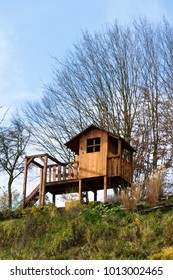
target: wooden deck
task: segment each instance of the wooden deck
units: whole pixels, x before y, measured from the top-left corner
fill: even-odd
[[[38,199],[40,202],[40,206],[44,205],[45,194],[50,192],[53,196],[53,200],[55,201],[55,195],[65,194],[70,193],[79,193],[79,197],[81,201],[83,191],[84,192],[92,191],[96,200],[98,190],[104,190],[104,199],[106,200],[108,188],[115,188],[120,185],[127,186],[132,183],[132,169],[129,162],[117,156],[109,157],[107,160],[107,174],[101,176],[86,178],[81,178],[79,162],[78,161],[63,163],[47,154],[37,155],[31,156],[26,158],[25,164],[23,196],[23,208],[34,205],[34,204]],[[28,167],[31,163],[40,168],[40,181],[39,185],[35,188],[33,190],[27,198],[26,194],[27,178],[27,173]]]
[[[66,163],[62,164],[48,165],[47,170],[46,191],[55,194],[62,194],[74,191],[74,192],[78,192],[79,180],[81,179],[83,184],[82,185],[82,191],[89,191],[102,190],[104,183],[104,176],[101,176],[89,178],[80,178],[80,171],[79,162],[75,161],[75,162]],[[119,157],[109,157],[108,160],[108,188],[124,183],[125,186],[131,184],[132,180],[131,168],[129,163],[125,160],[121,158],[121,162]]]

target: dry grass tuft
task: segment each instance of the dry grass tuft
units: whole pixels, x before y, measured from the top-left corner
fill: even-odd
[[[159,199],[161,198],[163,194],[164,177],[163,173],[164,174],[162,169],[157,169],[151,177],[147,179],[145,183],[146,195],[146,199],[149,204],[154,205],[154,206],[158,204]]]
[[[131,188],[123,189],[121,192],[120,197],[121,201],[124,205],[126,209],[126,211],[131,212],[129,211],[133,211],[136,208],[137,204],[141,197],[141,187],[139,184],[138,186],[132,185],[132,187]]]

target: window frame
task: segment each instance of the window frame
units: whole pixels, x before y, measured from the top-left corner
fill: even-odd
[[[87,139],[86,152],[89,153],[100,152],[101,148],[101,137],[97,137],[93,138],[89,138]]]

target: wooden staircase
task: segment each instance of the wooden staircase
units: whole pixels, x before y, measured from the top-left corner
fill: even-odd
[[[35,189],[31,192],[29,196],[28,195],[25,201],[25,207],[30,207],[34,205],[38,200],[39,198],[39,194],[40,184],[38,184]]]
[[[26,197],[25,202],[25,209],[26,207],[30,207],[32,206],[38,201],[40,192],[40,184],[38,184],[32,192]],[[23,202],[22,200],[20,204],[16,209],[20,209],[23,208]]]

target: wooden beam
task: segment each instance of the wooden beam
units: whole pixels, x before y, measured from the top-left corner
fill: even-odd
[[[81,204],[82,202],[82,180],[79,180],[79,200]]]
[[[31,155],[27,158],[37,158],[41,156],[42,157],[44,157],[48,154],[34,154],[36,155]]]
[[[48,163],[47,168],[51,167],[51,168],[55,166],[58,167],[58,164],[49,164]]]
[[[28,158],[27,162],[27,166],[29,166],[29,165],[34,159],[34,157],[28,157],[27,160]]]
[[[38,156],[38,157],[43,163],[44,165],[44,157],[42,156]]]
[[[43,168],[43,166],[35,161],[33,160],[32,159],[32,163],[40,168]]]
[[[43,176],[42,188],[41,193],[41,207],[43,207],[45,203],[45,197],[46,189],[47,173],[47,166],[48,160],[48,156],[46,153],[44,161]]]
[[[107,200],[107,176],[104,176],[104,204]]]
[[[46,154],[47,157],[51,160],[58,164],[63,165],[63,163],[62,163],[55,158],[50,155]]]
[[[43,169],[40,169],[40,186],[39,199],[39,207],[41,207],[42,199],[42,192],[43,178]]]

